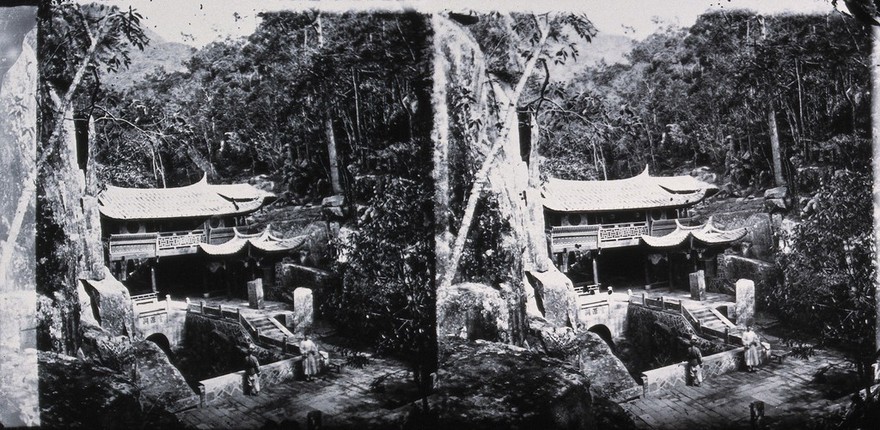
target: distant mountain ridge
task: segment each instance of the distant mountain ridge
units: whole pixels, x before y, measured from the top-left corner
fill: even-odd
[[[573,34],[569,36],[570,41],[574,42],[578,52],[576,62],[570,59],[564,64],[550,66],[551,80],[556,81],[568,81],[585,68],[598,65],[603,61],[607,64],[628,63],[626,55],[632,50],[635,40],[622,35],[599,33],[588,42],[579,38]]]
[[[167,72],[186,71],[186,63],[195,53],[196,49],[188,45],[175,42],[168,42],[156,33],[147,28],[146,32],[151,42],[142,51],[136,48],[130,48],[129,54],[131,61],[130,66],[115,73],[109,73],[103,76],[104,82],[108,85],[119,90],[129,87],[133,83],[143,80],[147,75],[154,72],[158,69],[163,69]]]

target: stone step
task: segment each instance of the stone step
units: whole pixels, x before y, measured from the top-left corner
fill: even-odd
[[[257,319],[249,320],[250,323],[256,327],[268,326],[275,327],[273,323],[264,318],[260,319]]]

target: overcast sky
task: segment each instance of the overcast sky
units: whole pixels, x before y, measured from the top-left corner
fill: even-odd
[[[787,12],[822,13],[833,10],[829,0],[565,0],[550,1],[530,0],[514,0],[490,2],[475,0],[420,1],[366,0],[295,1],[291,0],[97,0],[102,3],[115,4],[126,10],[130,6],[145,16],[145,25],[168,41],[180,42],[199,47],[219,38],[244,36],[252,33],[258,22],[257,13],[265,10],[302,9],[319,6],[326,10],[372,9],[397,10],[412,8],[424,11],[475,9],[479,11],[512,9],[542,11],[549,9],[584,12],[602,33],[623,34],[641,40],[665,23],[690,26],[698,15],[709,9],[724,9],[745,8],[768,14]]]

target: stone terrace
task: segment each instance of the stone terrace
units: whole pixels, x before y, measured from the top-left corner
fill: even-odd
[[[295,421],[305,429],[307,413],[316,410],[323,412],[322,423],[325,428],[351,427],[377,419],[382,423],[382,418],[408,411],[407,405],[419,399],[415,394],[415,386],[409,379],[409,372],[399,363],[392,360],[373,358],[363,369],[341,366],[338,372],[333,370],[312,381],[297,381],[264,387],[258,396],[234,395],[218,401],[210,406],[181,412],[176,415],[186,428],[201,429],[231,428],[242,429],[255,429],[285,420]]]
[[[700,387],[684,386],[657,393],[647,399],[638,399],[621,405],[633,418],[639,429],[751,429],[749,405],[755,401],[763,401],[765,405],[765,426],[772,429],[803,428],[809,420],[849,405],[847,395],[830,401],[823,392],[823,386],[813,380],[813,375],[828,364],[844,365],[841,355],[818,349],[811,359],[788,357],[783,364],[773,363],[760,367],[756,373],[734,372],[707,379]]]

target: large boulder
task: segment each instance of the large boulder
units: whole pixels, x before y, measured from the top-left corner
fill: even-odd
[[[774,245],[773,242],[772,225],[770,215],[766,213],[756,213],[746,219],[744,225],[748,232],[744,240],[751,244],[751,256],[761,259],[771,259]]]
[[[719,175],[706,166],[700,166],[690,171],[689,174],[699,180],[711,184],[717,184],[719,177]]]
[[[553,266],[545,272],[528,272],[528,280],[534,288],[537,307],[542,312],[544,317],[552,324],[559,326],[571,327],[577,330],[577,296],[570,279]]]
[[[746,244],[745,249],[745,256],[753,258],[757,258],[770,261],[773,257],[774,244],[773,225],[770,214],[765,212],[743,211],[736,212],[719,213],[712,216],[713,222],[717,227],[726,230],[732,230],[743,227],[747,228],[747,235],[742,239],[742,243]]]
[[[448,337],[459,337],[471,340],[483,339],[491,341],[510,342],[512,338],[510,330],[510,314],[507,303],[502,296],[500,291],[484,284],[470,283],[463,283],[444,288],[439,288],[437,292],[437,329],[438,337],[441,341]]]
[[[587,380],[571,365],[537,352],[509,345],[482,341],[471,342],[450,339],[441,350],[440,371],[437,388],[429,400],[438,413],[438,428],[494,429],[499,428],[584,429],[617,429],[634,428],[633,422],[620,407],[590,394]]]
[[[143,400],[149,406],[166,410],[170,412],[176,412],[191,407],[197,406],[199,401],[198,395],[192,390],[183,376],[177,368],[173,366],[165,352],[156,344],[150,341],[142,341],[134,345],[130,352],[133,356],[136,367],[137,381]]]
[[[529,335],[528,340],[529,346],[542,352],[549,356],[570,362],[574,362],[579,350],[579,346],[577,340],[577,334],[571,327],[555,325],[542,317],[529,315],[528,319],[529,325]]]
[[[90,298],[94,318],[104,330],[112,336],[130,336],[134,334],[134,314],[130,295],[128,289],[120,282],[105,268],[103,280],[89,279],[84,281],[83,285]]]
[[[38,357],[40,368],[39,376],[41,416],[41,425],[50,428],[164,428],[179,427],[180,424],[174,416],[161,408],[152,408],[139,402],[140,389],[132,383],[131,375],[123,375],[114,370],[64,355],[48,352],[39,352]]]
[[[315,221],[306,225],[293,236],[307,236],[304,246],[300,251],[299,260],[300,264],[316,267],[320,267],[325,266],[329,258],[330,229],[327,222],[320,221]]]
[[[322,298],[326,296],[331,288],[338,282],[338,278],[330,272],[316,268],[288,262],[281,262],[275,265],[275,284],[269,287],[266,293],[266,297],[270,300],[283,300],[289,302],[294,301],[294,290],[298,288],[308,288],[312,290],[316,301],[321,302]]]
[[[784,186],[779,186],[781,187],[776,187],[765,190],[764,195],[764,199],[786,199],[788,196],[788,187]]]
[[[640,386],[632,377],[623,363],[613,352],[610,346],[598,334],[588,331],[582,331],[577,334],[576,342],[578,349],[578,367],[580,371],[590,382],[590,392],[617,402],[637,397],[642,391]]]
[[[776,265],[759,260],[731,254],[722,254],[717,257],[718,267],[717,277],[714,282],[714,290],[722,293],[735,294],[734,287],[738,279],[749,279],[755,282],[756,305],[760,311],[768,294],[777,282],[778,273]]]

